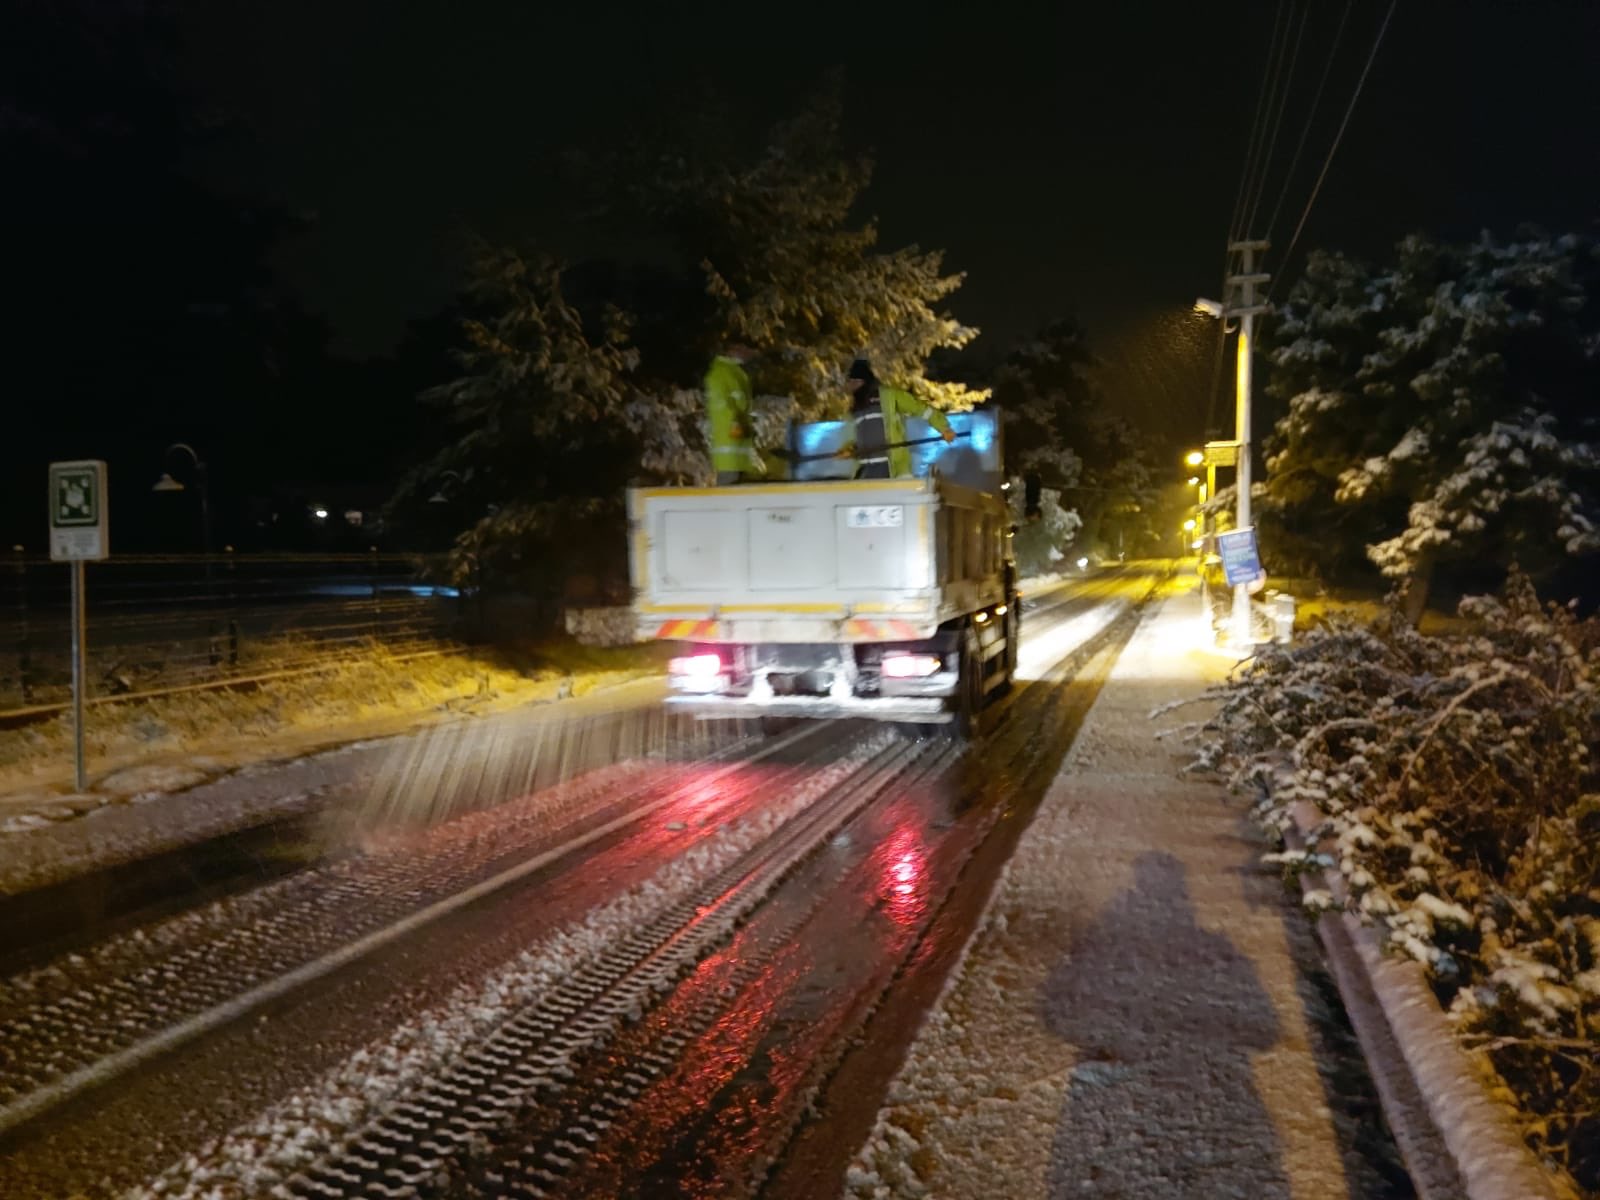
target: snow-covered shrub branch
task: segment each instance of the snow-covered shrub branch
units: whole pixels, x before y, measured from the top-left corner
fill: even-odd
[[[1462,1039],[1485,1052],[1524,1112],[1527,1140],[1592,1194],[1600,1194],[1600,838],[1600,782],[1594,760],[1600,733],[1600,619],[1580,620],[1566,608],[1542,605],[1527,578],[1514,573],[1501,598],[1473,597],[1461,605],[1473,631],[1446,637],[1423,637],[1393,612],[1370,627],[1334,622],[1293,646],[1266,648],[1236,680],[1215,692],[1221,706],[1201,730],[1198,766],[1223,770],[1235,784],[1259,789],[1258,815],[1272,828],[1286,829],[1301,801],[1313,805],[1320,819],[1308,849],[1338,866],[1356,912],[1382,928],[1392,949],[1422,962]],[[1298,870],[1305,860],[1297,855],[1275,860]]]

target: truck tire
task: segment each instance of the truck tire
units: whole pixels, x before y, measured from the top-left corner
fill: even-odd
[[[1020,644],[1021,610],[1020,597],[1014,596],[1009,603],[1007,616],[1005,664],[1005,687],[1009,688],[1015,680],[1019,658]]]
[[[981,712],[985,697],[981,651],[975,636],[970,629],[963,636],[960,656],[959,679],[956,692],[950,699],[952,719],[946,727],[949,736],[955,741],[964,743],[976,740],[981,735]]]

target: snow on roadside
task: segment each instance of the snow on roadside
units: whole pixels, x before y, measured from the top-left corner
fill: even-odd
[[[1158,741],[1148,714],[1175,690],[1199,691],[1224,668],[1185,646],[1199,605],[1192,593],[1154,603],[1112,672],[1068,758],[998,881],[987,911],[921,1028],[845,1178],[844,1195],[854,1200],[1066,1195],[1318,1195],[1345,1188],[1338,1136],[1323,1096],[1280,909],[1269,902],[1278,885],[1265,877],[1249,883],[1254,848],[1238,839],[1238,817],[1213,786],[1181,777],[1185,754]]]
[[[278,1102],[251,1122],[174,1165],[161,1176],[127,1194],[130,1200],[264,1194],[351,1139],[384,1111],[398,1103],[579,968],[643,926],[662,909],[687,897],[696,887],[772,835],[777,828],[833,789],[888,742],[882,734],[753,811],[748,818],[716,829],[639,886],[596,909],[482,979],[463,985],[446,1001],[356,1053],[316,1083]]]
[[[91,786],[89,794],[72,794],[72,725],[69,713],[41,723],[0,731],[0,833],[37,827],[43,820],[64,820],[138,796],[175,791],[251,763],[298,757],[350,741],[397,734],[421,725],[576,697],[652,673],[643,655],[634,663],[615,653],[595,666],[574,662],[569,669],[518,670],[463,651],[401,660],[380,653],[311,675],[273,680],[254,690],[196,691],[91,708],[86,719],[86,748]]]
[[[1123,597],[1096,605],[1092,610],[1056,624],[1043,633],[1025,630],[1018,658],[1017,677],[1024,680],[1040,679],[1059,662],[1110,625],[1129,608],[1130,601]]]
[[[588,713],[627,708],[654,700],[655,681],[643,678],[622,688],[591,691],[586,698],[523,707],[489,715],[453,718],[450,725],[397,722],[394,731],[334,745],[292,755],[252,762],[171,792],[160,788],[191,777],[184,771],[223,771],[232,765],[207,757],[192,758],[187,765],[147,764],[107,778],[124,784],[124,798],[52,796],[39,800],[45,810],[13,806],[11,799],[0,796],[0,827],[12,836],[0,836],[0,895],[16,894],[268,822],[324,808],[335,798],[360,795],[405,748],[439,729],[488,723],[581,719]]]

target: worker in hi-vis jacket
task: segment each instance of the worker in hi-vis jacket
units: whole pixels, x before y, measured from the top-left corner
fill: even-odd
[[[750,346],[735,342],[715,357],[705,377],[704,388],[709,419],[711,456],[717,485],[737,484],[752,474],[765,476],[766,468],[753,443],[751,384],[744,364],[755,356]]]
[[[904,390],[880,384],[866,358],[857,358],[849,368],[846,384],[852,398],[853,442],[840,452],[842,457],[854,457],[857,464],[855,479],[878,479],[907,476],[912,473],[911,453],[906,443],[905,423],[908,418],[918,418],[932,426],[948,444],[956,436],[944,414]]]

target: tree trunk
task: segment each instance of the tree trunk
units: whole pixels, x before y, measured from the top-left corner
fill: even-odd
[[[1418,559],[1406,581],[1403,597],[1403,613],[1409,625],[1414,629],[1419,628],[1427,603],[1434,571],[1434,558],[1430,553],[1424,553]]]

